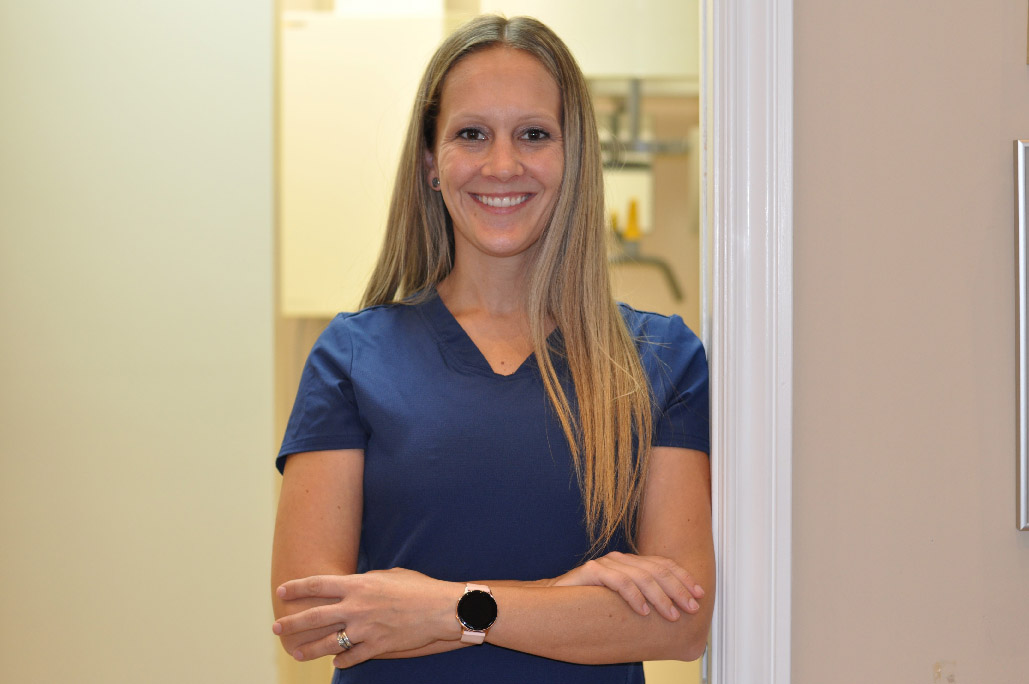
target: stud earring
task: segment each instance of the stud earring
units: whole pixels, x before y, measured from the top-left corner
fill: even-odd
[[[440,186],[440,179],[437,177],[433,177],[435,178],[432,178],[431,184],[434,189],[438,189]]]

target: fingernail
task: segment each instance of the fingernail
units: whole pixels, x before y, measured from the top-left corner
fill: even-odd
[[[285,598],[286,593],[285,586],[281,586],[277,588],[276,593],[279,598]]]
[[[299,661],[303,659],[303,655],[301,650],[297,649],[292,654],[295,659]]]
[[[679,611],[673,606],[672,605],[670,612],[671,618],[674,620],[679,619],[680,615]]]
[[[644,615],[649,615],[651,611],[649,604],[644,604],[642,611],[643,616]]]
[[[272,627],[273,633],[277,635],[281,634],[282,630],[282,627],[280,623],[276,622],[275,622]]]
[[[689,608],[691,611],[695,611],[699,610],[699,605],[695,599],[691,598],[688,602]]]
[[[702,587],[698,584],[694,586],[694,595],[698,597],[702,597],[704,595],[704,591]]]

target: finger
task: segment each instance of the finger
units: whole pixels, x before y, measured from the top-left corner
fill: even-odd
[[[665,592],[677,606],[689,613],[697,613],[700,607],[697,599],[701,598],[705,592],[695,581],[690,573],[672,560],[662,557],[647,557],[642,560],[652,564],[651,572],[654,578]]]
[[[670,569],[682,582],[689,592],[699,599],[703,597],[704,591],[689,572],[678,563],[670,558],[662,556],[648,556],[633,554],[627,554],[619,552],[611,552],[606,556],[629,563],[645,564],[658,563]]]
[[[633,579],[646,598],[658,611],[662,616],[671,621],[677,620],[680,616],[679,609],[692,613],[698,612],[700,606],[690,590],[697,586],[687,571],[670,559],[657,556],[639,556],[632,554],[617,554],[613,553],[600,559],[606,565],[612,565],[619,568]]]
[[[276,591],[278,598],[285,600],[316,597],[321,598],[337,598],[342,597],[344,576],[318,575],[300,579],[288,581],[278,587]]]
[[[299,645],[292,651],[291,655],[298,661],[308,661],[326,656],[339,654],[344,651],[338,640],[337,634],[340,629],[345,629],[345,627],[341,626],[329,634],[319,639]],[[348,632],[347,636],[356,647],[356,642]]]
[[[687,591],[697,598],[701,598],[704,592],[701,586],[697,583],[689,572],[672,559],[660,556],[646,556],[616,552],[611,552],[606,557],[628,564],[647,568],[652,570],[655,564],[661,565],[673,573],[683,585]]]
[[[336,632],[343,628],[343,624],[331,624],[325,626],[320,629],[311,629],[307,632],[302,632],[284,637],[280,637],[279,640],[282,644],[282,649],[291,656],[299,649],[303,652],[305,646],[320,641],[326,637],[330,636],[334,637]]]
[[[704,596],[704,591],[701,586],[685,568],[669,558],[657,556],[645,557],[645,558],[663,565],[668,568],[677,576],[684,586],[695,598],[699,599]]]
[[[666,557],[656,556],[639,556],[631,554],[623,554],[615,552],[608,555],[612,560],[643,569],[654,577],[668,596],[681,608],[691,613],[699,610],[699,604],[695,600],[703,597],[704,591],[688,571],[674,561]]]
[[[364,644],[356,644],[349,650],[338,654],[333,660],[334,667],[342,669],[346,669],[372,658],[371,644]]]
[[[329,634],[334,634],[338,631],[339,627],[326,627],[323,629],[313,629],[309,632],[302,632],[298,634],[280,638],[279,641],[282,645],[282,649],[291,656],[298,647],[311,642],[317,641]]]
[[[347,635],[353,645],[349,650],[344,650],[336,655],[333,660],[333,664],[335,668],[345,669],[353,666],[371,658],[375,653],[373,648],[373,644],[360,641],[356,638],[348,633]]]
[[[341,612],[341,607],[339,603],[313,607],[291,615],[281,617],[272,626],[273,633],[280,636],[286,636],[309,630],[313,630],[338,623],[343,625],[346,621]]]
[[[647,598],[665,618],[673,621],[680,618],[680,609],[689,613],[699,612],[699,604],[689,590],[695,584],[690,576],[673,561],[660,557],[639,557],[633,560],[633,567],[641,571],[641,575],[633,574],[639,583],[641,590]]]
[[[602,558],[587,562],[591,574],[600,584],[618,593],[634,611],[644,616],[650,614],[650,608],[647,599],[641,591],[637,581],[625,571],[629,566]]]
[[[699,605],[689,591],[687,585],[679,575],[667,565],[656,561],[649,569],[653,581],[665,595],[668,602],[672,604],[663,613],[675,620],[680,617],[678,608],[692,614],[698,611]]]
[[[649,605],[653,606],[665,619],[673,621],[681,617],[666,589],[654,576],[662,567],[652,563],[648,564],[643,563],[637,558],[630,562],[625,562],[621,559],[614,559],[602,558],[599,562],[613,570],[616,569],[630,579]],[[666,575],[671,575],[666,570]]]

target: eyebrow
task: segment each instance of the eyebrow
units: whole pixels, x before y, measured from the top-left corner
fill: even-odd
[[[514,117],[516,120],[543,119],[560,125],[561,117],[542,111],[533,111],[531,112],[521,113]],[[449,115],[448,120],[464,118],[476,119],[489,117],[490,114],[474,110],[459,110]]]

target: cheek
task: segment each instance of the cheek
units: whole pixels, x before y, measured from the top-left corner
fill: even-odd
[[[457,176],[466,175],[474,166],[474,160],[469,155],[445,148],[441,148],[437,154],[437,164],[438,170],[452,178]]]
[[[558,150],[541,160],[540,169],[541,177],[545,177],[549,184],[559,184],[562,179],[564,167],[564,156],[562,151]]]
[[[539,167],[546,175],[548,179],[552,179],[556,178],[560,180],[561,176],[565,169],[565,152],[559,147],[547,150],[539,159]]]
[[[563,172],[564,168],[563,161],[562,159],[562,163],[558,164],[554,172],[553,181],[556,185],[560,185],[563,179]]]

